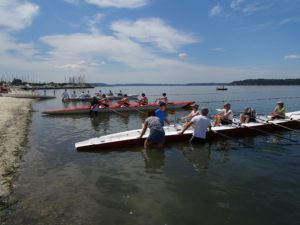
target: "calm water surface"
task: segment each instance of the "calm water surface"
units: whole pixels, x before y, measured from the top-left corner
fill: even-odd
[[[127,119],[114,114],[100,116],[99,120],[93,120],[86,116],[64,117],[47,117],[40,115],[43,109],[65,107],[59,99],[35,103],[27,149],[12,198],[17,202],[11,207],[6,224],[52,224],[95,224],[112,225],[123,224],[176,225],[191,224],[220,225],[224,224],[239,225],[255,224],[272,225],[295,225],[300,223],[300,146],[269,136],[260,136],[253,138],[246,138],[242,141],[255,145],[255,149],[248,148],[231,141],[223,141],[200,147],[193,147],[186,143],[173,143],[160,152],[156,150],[146,151],[141,146],[132,148],[127,147],[114,151],[87,153],[77,152],[74,148],[75,142],[106,134],[140,128],[144,118],[137,113],[130,114]],[[228,92],[216,92],[214,87],[124,87],[123,93],[137,93],[146,92],[152,101],[163,91],[167,92],[170,100],[193,100],[208,107],[213,115],[216,108],[221,108],[224,101],[230,101],[234,111],[238,112],[248,105],[255,107],[259,113],[267,113],[271,111],[278,100],[272,98],[281,98],[285,101],[288,111],[300,110],[300,98],[288,98],[300,96],[300,87],[230,87]],[[299,133],[285,132],[280,135],[300,140]],[[174,115],[169,116],[172,121],[189,112],[179,111]],[[110,89],[118,92],[119,87]],[[56,92],[58,97],[62,92]],[[53,91],[46,91],[52,95]]]

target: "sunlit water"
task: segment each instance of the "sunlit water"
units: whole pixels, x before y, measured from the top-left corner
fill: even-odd
[[[144,117],[137,113],[133,113],[125,117],[115,114],[100,116],[98,120],[91,119],[87,116],[63,117],[49,117],[40,115],[42,110],[51,108],[64,107],[60,99],[61,92],[56,92],[58,99],[35,103],[28,143],[24,159],[12,198],[17,201],[9,210],[9,215],[6,224],[52,224],[99,224],[108,225],[127,224],[172,225],[195,224],[220,225],[224,224],[239,225],[256,224],[267,225],[300,224],[300,147],[288,141],[278,139],[273,136],[259,136],[240,140],[252,144],[255,148],[248,148],[231,140],[216,142],[211,145],[193,147],[186,143],[172,143],[162,151],[154,150],[146,151],[141,147],[126,147],[113,151],[89,153],[77,152],[74,148],[75,142],[106,134],[140,128]],[[299,87],[230,87],[228,92],[217,92],[214,87],[125,87],[122,92],[130,94],[146,92],[153,101],[163,91],[167,92],[170,100],[193,100],[209,108],[211,114],[216,113],[216,108],[221,108],[224,101],[231,101],[234,112],[241,112],[245,106],[251,105],[261,114],[271,112],[278,98],[284,99],[288,111],[300,110],[300,91]],[[283,132],[283,136],[299,140],[299,132]],[[189,112],[187,111],[177,111],[176,115],[168,115],[171,121]],[[47,91],[47,94],[52,95],[54,91]],[[110,88],[115,92],[120,88]]]

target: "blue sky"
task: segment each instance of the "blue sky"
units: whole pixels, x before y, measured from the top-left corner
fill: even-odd
[[[130,82],[165,83],[214,82],[225,82],[249,78],[300,78],[300,0],[222,0],[218,1],[192,0],[31,0],[0,0],[0,78],[16,74],[20,77],[30,77],[35,80],[44,81],[63,81],[65,76],[84,75],[89,82],[123,83]]]

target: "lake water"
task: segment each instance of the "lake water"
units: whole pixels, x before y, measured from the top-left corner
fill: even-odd
[[[221,225],[225,224],[236,225],[295,225],[300,223],[300,147],[284,140],[274,140],[275,136],[259,136],[240,140],[253,144],[255,148],[247,148],[232,141],[223,141],[200,147],[193,147],[186,143],[172,143],[162,151],[154,150],[146,151],[141,147],[126,147],[113,151],[102,151],[91,153],[77,152],[74,148],[75,142],[106,134],[140,128],[144,118],[139,113],[132,113],[127,118],[114,114],[100,116],[98,120],[93,120],[86,116],[45,117],[40,114],[44,109],[64,107],[60,99],[61,92],[56,91],[58,99],[37,102],[33,105],[34,111],[30,128],[29,139],[20,172],[12,198],[16,202],[10,207],[8,218],[5,224],[48,225],[70,224],[75,225],[99,224],[108,225],[128,224],[159,225]],[[288,111],[300,110],[300,90],[299,86],[279,87],[231,87],[225,92],[217,92],[213,86],[201,86],[199,87],[123,87],[123,93],[131,94],[145,92],[152,101],[163,92],[167,92],[170,101],[193,100],[203,106],[207,106],[212,114],[216,113],[216,108],[221,108],[224,102],[231,102],[234,112],[241,112],[245,106],[252,106],[260,113],[270,113],[280,97],[285,103]],[[299,132],[285,132],[280,135],[300,140]],[[173,120],[189,112],[187,111],[177,111],[176,115],[169,115],[169,119]],[[120,87],[109,88],[117,92]],[[47,94],[52,95],[53,91],[48,90]],[[103,87],[101,91],[109,91]]]

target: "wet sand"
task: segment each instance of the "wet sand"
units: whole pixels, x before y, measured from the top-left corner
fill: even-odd
[[[24,146],[27,138],[27,133],[28,127],[30,120],[31,104],[33,100],[29,99],[20,99],[5,97],[0,97],[0,139],[1,137],[0,146],[0,202],[1,204],[1,199],[8,196],[12,188],[16,170],[19,166],[21,157],[23,153]]]

